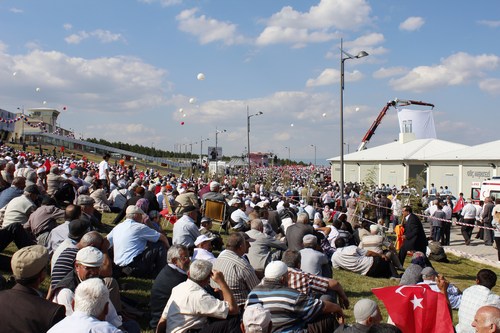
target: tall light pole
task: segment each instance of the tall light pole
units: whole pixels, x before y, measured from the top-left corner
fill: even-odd
[[[248,170],[249,184],[251,181],[251,171],[250,148],[250,118],[254,116],[259,116],[263,114],[262,110],[257,113],[249,115],[249,108],[247,104],[247,110],[246,108],[247,114],[247,145],[248,149],[247,152],[248,166]]]
[[[344,144],[343,111],[343,103],[344,81],[344,62],[349,59],[356,59],[368,56],[368,53],[364,51],[361,51],[355,56],[348,53],[343,50],[343,40],[341,37],[340,46],[340,57],[341,61],[340,82],[340,191],[341,203],[342,207],[345,207],[344,196]]]
[[[316,145],[312,144],[309,146],[314,147],[314,165],[316,168],[316,153],[317,149]]]
[[[288,146],[284,148],[287,149],[288,149],[288,160],[291,161],[290,156],[290,147]]]
[[[22,112],[21,120],[22,128],[20,139],[22,142],[23,148],[24,146],[24,122],[25,124],[24,115],[24,106],[20,107],[22,108],[16,108]]]
[[[217,176],[218,174],[218,134],[226,132],[226,129],[222,130],[217,130],[217,127],[216,130],[215,136],[216,142],[216,156],[215,163],[216,170],[215,172]]]
[[[203,143],[204,141],[208,141],[210,139],[208,138],[203,139],[201,136],[200,141],[200,165],[202,165],[203,147]]]

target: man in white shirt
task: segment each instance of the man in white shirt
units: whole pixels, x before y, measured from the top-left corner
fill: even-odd
[[[472,199],[468,198],[465,205],[462,210],[463,221],[464,225],[461,226],[461,231],[463,238],[464,236],[465,243],[466,245],[470,245],[472,233],[475,224],[476,218],[476,208],[472,203]]]
[[[245,205],[238,199],[236,199],[235,205],[236,203],[238,208],[233,212],[231,214],[231,219],[235,224],[232,228],[239,231],[245,231],[249,229],[248,223],[250,219],[249,218],[246,214],[245,211]]]
[[[99,173],[98,178],[99,180],[107,190],[109,194],[110,193],[109,189],[110,181],[109,170],[109,166],[108,161],[111,155],[107,153],[103,155],[103,160],[99,163],[98,168],[99,166]]]
[[[110,304],[109,299],[109,292],[107,288],[101,280],[97,278],[91,278],[79,284],[75,291],[74,300],[74,312],[70,315],[51,328],[48,332],[53,333],[63,333],[67,332],[82,333],[90,332],[115,333],[121,333],[122,331],[105,320],[106,315]]]
[[[201,332],[230,332],[239,328],[240,323],[238,315],[239,311],[236,301],[221,272],[212,269],[212,264],[205,260],[196,260],[191,264],[188,274],[188,280],[173,288],[172,292],[157,327],[157,332],[178,333],[187,332],[191,330],[201,330]],[[219,300],[211,295],[204,289],[209,283],[211,278],[219,286],[222,293],[223,300]]]
[[[209,261],[213,264],[216,259],[212,252],[212,240],[216,239],[214,238],[216,237],[210,237],[204,234],[199,236],[198,236],[194,243],[195,246],[194,251],[192,258],[192,261],[196,260],[200,260],[200,259]]]

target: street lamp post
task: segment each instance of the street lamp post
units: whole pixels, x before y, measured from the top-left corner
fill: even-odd
[[[316,168],[316,153],[317,149],[316,145],[312,144],[309,146],[314,147],[314,165]]]
[[[341,203],[342,207],[345,207],[344,196],[344,143],[343,104],[344,80],[344,62],[349,59],[356,59],[368,56],[368,53],[364,51],[361,51],[355,56],[348,53],[343,50],[343,39],[341,39],[340,44],[340,57],[341,61],[340,82],[340,191]]]
[[[200,165],[202,165],[203,147],[203,143],[204,141],[208,141],[209,139],[210,138],[203,139],[201,136],[200,141]]]
[[[284,148],[287,149],[288,149],[288,157],[289,163],[291,161],[290,158],[290,147],[288,146]]]
[[[251,171],[250,148],[250,118],[254,116],[258,116],[263,114],[262,110],[257,113],[249,115],[249,108],[247,104],[247,110],[246,108],[247,114],[247,146],[248,148],[247,152],[248,166],[248,170],[249,184],[251,181]]]
[[[226,132],[226,129],[222,130],[217,130],[217,127],[216,129],[215,137],[216,141],[216,151],[215,168],[216,169],[215,172],[217,176],[218,174],[218,134],[225,132]]]

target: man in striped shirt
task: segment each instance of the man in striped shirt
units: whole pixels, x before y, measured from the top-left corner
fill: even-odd
[[[248,249],[250,246],[250,242],[253,241],[248,235],[242,232],[236,232],[231,234],[230,234],[226,242],[226,249],[220,253],[214,264],[214,269],[223,273],[225,279],[229,287],[233,293],[237,303],[241,308],[244,304],[250,291],[260,282],[256,275],[255,271],[247,259],[243,258],[244,254],[248,253]],[[213,281],[211,283],[213,288],[219,288]]]
[[[338,326],[337,321],[335,316],[344,316],[340,306],[332,302],[320,300],[288,287],[288,268],[286,264],[280,261],[274,261],[267,265],[262,282],[249,293],[246,306],[261,303],[265,309],[269,310],[271,314],[273,329],[274,332],[305,332],[309,331],[320,332],[332,332]]]

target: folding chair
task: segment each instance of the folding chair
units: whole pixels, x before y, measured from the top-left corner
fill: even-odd
[[[205,201],[205,207],[204,216],[209,217],[213,221],[220,224],[219,234],[223,228],[227,228],[227,224],[225,216],[226,216],[226,203],[221,201],[215,201],[207,199]]]

